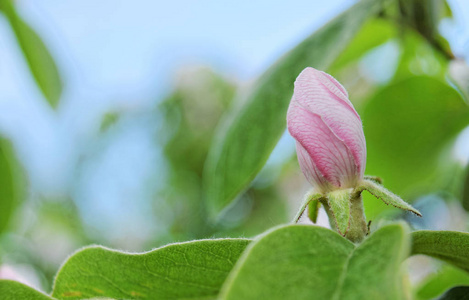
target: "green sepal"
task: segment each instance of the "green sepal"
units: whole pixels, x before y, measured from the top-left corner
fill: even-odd
[[[293,223],[297,223],[303,214],[306,208],[309,204],[314,202],[318,202],[324,197],[322,194],[314,192],[314,190],[311,190],[305,194],[303,201],[300,208],[294,218],[292,222]],[[315,219],[313,222],[317,221]],[[317,212],[316,215],[317,217]]]
[[[385,204],[390,205],[405,210],[409,211],[421,217],[422,216],[420,212],[409,204],[393,193],[374,181],[375,180],[365,178],[360,184],[358,191],[366,190],[376,197],[382,200]]]
[[[366,180],[370,180],[378,184],[382,185],[383,183],[382,179],[380,177],[376,176],[365,175],[364,178]]]
[[[342,190],[337,190],[327,193],[327,203],[328,205],[338,231],[341,235],[345,236],[350,226],[351,212],[350,208],[351,202],[351,197],[354,190],[352,189],[340,189]]]
[[[308,218],[314,223],[318,222],[317,221],[318,214],[321,203],[321,202],[317,200],[315,201],[310,201],[308,207]]]

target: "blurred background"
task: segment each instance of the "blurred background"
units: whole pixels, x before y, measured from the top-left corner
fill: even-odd
[[[20,280],[49,292],[54,274],[67,256],[84,245],[97,244],[129,251],[146,251],[170,242],[212,237],[251,237],[291,219],[309,186],[298,167],[293,139],[285,132],[261,173],[216,227],[207,221],[202,186],[202,176],[205,160],[218,124],[230,107],[248,93],[258,77],[280,57],[325,23],[355,3],[351,0],[231,1],[114,1],[0,0],[0,222],[0,277]],[[364,123],[368,154],[366,174],[383,177],[385,186],[415,205],[425,216],[421,219],[400,212],[365,194],[366,214],[374,226],[400,218],[406,219],[414,229],[468,230],[469,176],[467,165],[469,157],[469,67],[465,64],[469,54],[469,3],[463,0],[441,1],[415,1],[416,6],[409,8],[406,1],[400,1],[399,11],[385,12],[368,22],[329,70],[346,88]],[[428,258],[416,257],[409,260],[410,278],[420,299],[430,299],[453,284],[469,284],[469,275]],[[320,222],[327,225],[325,214],[321,213]]]

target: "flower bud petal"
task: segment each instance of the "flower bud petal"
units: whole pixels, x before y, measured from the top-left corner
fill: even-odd
[[[298,77],[295,83],[294,92],[287,115],[287,123],[289,132],[296,139],[298,157],[302,170],[309,182],[325,192],[335,188],[345,188],[354,187],[364,174],[366,157],[366,148],[365,139],[360,118],[348,98],[347,92],[332,76],[312,68],[306,68]]]

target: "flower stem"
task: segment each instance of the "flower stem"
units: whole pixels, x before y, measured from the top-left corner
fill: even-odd
[[[345,233],[344,237],[353,242],[353,243],[357,243],[361,242],[368,233],[368,229],[364,212],[363,201],[362,202],[361,192],[355,192],[351,193],[350,202],[350,218],[348,230]],[[328,215],[331,228],[336,231],[340,233],[338,229],[335,217],[332,210],[327,201],[321,200],[321,204],[322,203]]]
[[[362,198],[361,193],[353,193],[351,199],[351,213],[350,228],[345,237],[351,241],[355,243],[361,242],[368,233],[368,227],[366,221],[366,217],[364,211],[364,207]]]

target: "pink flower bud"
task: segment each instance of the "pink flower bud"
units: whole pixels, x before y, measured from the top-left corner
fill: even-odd
[[[363,177],[366,161],[366,145],[361,120],[348,98],[346,90],[331,75],[309,67],[304,69],[295,81],[294,92],[287,115],[287,126],[290,133],[295,139],[299,164],[308,181],[320,192],[328,192],[335,189],[344,188],[354,188]]]

